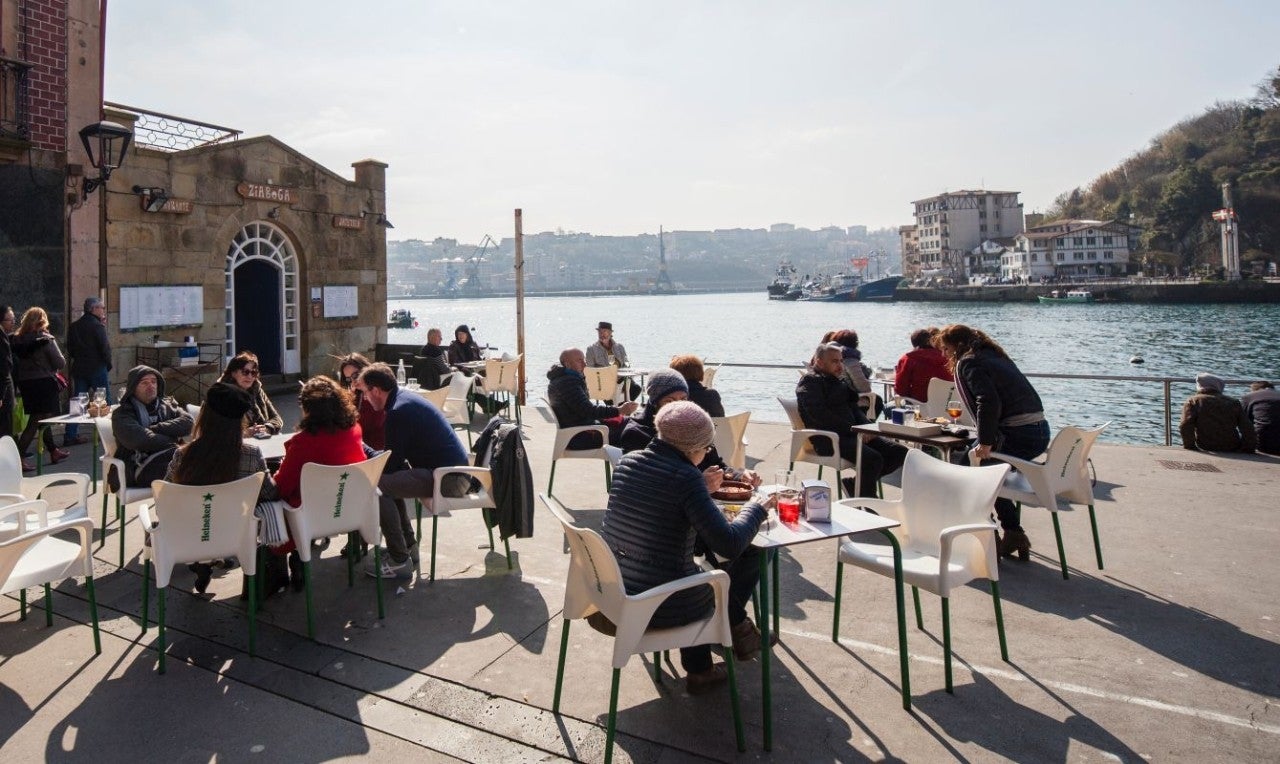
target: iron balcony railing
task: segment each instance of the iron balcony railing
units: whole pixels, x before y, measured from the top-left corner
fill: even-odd
[[[243,132],[235,129],[112,102],[104,102],[105,106],[138,115],[134,127],[134,143],[163,151],[181,151],[201,146],[237,140]]]
[[[0,137],[11,138],[25,141],[30,139],[30,110],[28,74],[33,64],[11,58],[0,57]]]

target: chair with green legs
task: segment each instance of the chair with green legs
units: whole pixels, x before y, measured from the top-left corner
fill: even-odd
[[[369,460],[347,465],[324,465],[309,463],[303,465],[300,479],[302,502],[298,508],[286,507],[286,519],[302,563],[306,604],[308,637],[315,639],[314,614],[312,592],[312,540],[348,533],[348,549],[356,549],[355,535],[374,548],[376,569],[381,567],[380,531],[377,485],[391,451],[385,451]],[[379,619],[385,616],[382,578],[376,578],[376,593]],[[354,586],[355,553],[347,553],[348,586]]]
[[[256,473],[231,482],[207,486],[183,485],[160,480],[153,482],[154,503],[143,504],[138,511],[139,520],[151,543],[144,551],[144,568],[142,608],[142,628],[144,635],[148,627],[150,577],[154,565],[158,612],[158,673],[165,674],[166,626],[165,596],[174,566],[237,556],[247,581],[249,629],[249,653],[252,658],[256,652],[256,620],[257,588],[255,584],[258,520],[254,512],[264,473]]]
[[[952,674],[949,605],[951,592],[976,578],[987,578],[990,582],[1002,660],[1009,661],[999,594],[995,539],[996,526],[989,519],[996,493],[1008,470],[1008,466],[969,467],[954,465],[928,456],[920,450],[910,450],[903,468],[901,501],[866,498],[847,499],[843,504],[872,510],[883,516],[896,518],[902,524],[891,530],[900,542],[904,583],[912,586],[918,628],[923,628],[918,589],[922,588],[941,597],[946,692],[952,692]],[[844,541],[837,552],[836,588],[832,638],[838,640],[843,568],[848,563],[891,578],[895,577],[892,547],[856,541]]]
[[[492,474],[490,468],[464,465],[435,468],[433,472],[433,481],[437,495],[415,499],[417,525],[416,538],[420,543],[422,536],[422,519],[424,512],[430,516],[432,536],[430,554],[429,581],[435,580],[438,521],[441,516],[447,516],[454,510],[480,509],[486,525],[490,552],[495,549],[490,514],[497,506],[493,493]],[[441,493],[440,489],[445,477],[452,474],[470,477],[473,485],[462,496],[448,496]],[[503,540],[508,569],[514,568],[508,538]]]
[[[105,546],[108,498],[114,494],[116,514],[119,525],[119,553],[118,566],[123,568],[125,556],[125,508],[132,503],[152,498],[153,494],[150,486],[129,486],[124,484],[125,464],[123,460],[116,458],[117,444],[114,434],[111,416],[95,418],[95,428],[102,443],[103,452],[101,457],[102,493],[102,520],[100,530],[100,549]],[[118,488],[112,489],[110,481],[112,474],[116,475]]]
[[[605,763],[611,762],[615,734],[620,672],[632,655],[653,653],[655,680],[661,681],[661,654],[668,650],[710,643],[723,646],[738,752],[746,751],[737,689],[732,636],[727,612],[729,585],[728,573],[718,570],[700,573],[632,595],[626,593],[617,561],[604,539],[596,532],[575,526],[572,518],[557,500],[540,493],[540,499],[560,521],[570,548],[571,559],[567,578],[560,649],[552,711],[558,715],[571,622],[600,612],[616,626],[612,656],[612,681],[606,735]],[[651,629],[647,625],[658,607],[675,592],[709,584],[714,592],[715,609],[708,619],[673,628]]]

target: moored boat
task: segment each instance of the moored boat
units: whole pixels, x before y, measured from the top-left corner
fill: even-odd
[[[795,279],[796,269],[789,260],[783,259],[779,264],[776,270],[774,279],[767,287],[768,299],[797,299],[787,296],[795,287]]]
[[[1087,290],[1053,290],[1047,295],[1038,295],[1038,301],[1042,304],[1076,304],[1089,303],[1093,302],[1093,297],[1091,292]]]
[[[387,324],[389,328],[416,328],[419,324],[408,309],[394,309],[390,315]]]

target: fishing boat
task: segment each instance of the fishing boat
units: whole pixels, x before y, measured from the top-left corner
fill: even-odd
[[[1074,304],[1089,303],[1093,302],[1093,296],[1091,292],[1087,290],[1053,290],[1047,295],[1042,295],[1038,296],[1038,301],[1042,304]]]
[[[408,309],[395,309],[390,314],[387,324],[389,328],[416,328],[419,324]]]
[[[783,259],[777,266],[774,279],[767,287],[769,299],[778,299],[782,300],[797,299],[801,296],[795,283],[796,269],[789,260]],[[787,296],[795,290],[794,296]]]
[[[836,302],[889,301],[893,300],[902,277],[898,275],[887,276],[869,281],[864,280],[862,276],[843,273],[839,273],[832,276],[823,276],[805,284],[798,299],[805,301]]]

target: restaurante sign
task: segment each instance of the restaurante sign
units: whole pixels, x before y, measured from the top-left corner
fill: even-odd
[[[296,189],[257,183],[243,182],[237,185],[236,190],[241,197],[246,199],[266,201],[288,204],[295,204],[298,199]]]

